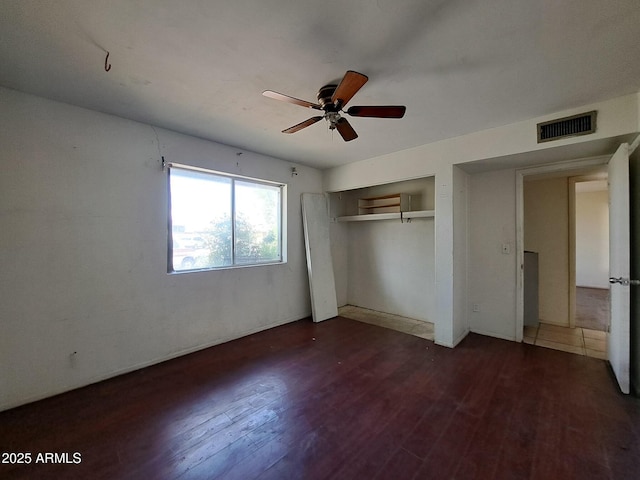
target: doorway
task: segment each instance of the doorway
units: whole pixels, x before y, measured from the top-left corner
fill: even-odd
[[[640,204],[638,200],[640,179],[640,172],[637,148],[640,143],[640,135],[631,144],[621,143],[614,155],[561,164],[555,164],[516,171],[516,194],[517,276],[516,329],[515,336],[517,341],[523,341],[524,291],[523,287],[524,245],[524,207],[523,190],[524,178],[529,175],[549,175],[576,170],[572,175],[582,175],[581,170],[591,171],[599,167],[606,168],[609,176],[610,234],[610,274],[614,283],[610,298],[611,309],[610,332],[606,333],[607,341],[607,358],[622,392],[629,393],[631,387],[637,394],[640,383],[639,351],[640,339],[637,317],[639,297],[631,286],[640,285],[638,278],[640,256],[633,247],[637,244]]]
[[[572,214],[576,201],[570,193],[569,178],[584,177],[599,174],[602,181],[602,172],[606,172],[607,156],[521,170],[517,172],[517,223],[518,289],[516,338],[538,345],[606,359],[606,333],[575,326],[575,305],[576,295],[574,251],[570,246],[575,239],[576,228],[573,222]],[[539,298],[543,300],[539,306],[540,324],[534,327],[524,325],[524,266],[525,250],[537,251],[541,273]],[[533,218],[540,231],[528,243],[525,239],[525,217]],[[525,196],[529,197],[529,204],[538,203],[537,209],[525,210]],[[524,183],[530,186],[538,184],[538,190],[527,194]]]
[[[608,330],[610,312],[609,261],[609,209],[607,175],[603,173],[597,175],[574,177],[569,177],[570,253],[570,295],[569,322],[571,327],[582,328],[604,332]]]

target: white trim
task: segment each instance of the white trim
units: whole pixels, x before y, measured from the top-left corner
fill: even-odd
[[[516,317],[514,337],[517,342],[522,342],[523,338],[524,320],[524,219],[524,179],[525,173],[522,171],[516,171]]]
[[[640,145],[640,135],[638,135],[634,140],[634,141],[629,144],[629,148],[628,152],[629,156],[631,156],[639,145]]]
[[[518,340],[512,336],[505,335],[490,331],[481,329],[472,328],[469,332],[472,333],[484,336],[501,339],[504,340],[522,342],[522,339]]]
[[[576,294],[576,183],[580,181],[578,177],[569,177],[567,182],[568,192],[568,211],[569,223],[568,227],[569,231],[568,245],[569,249],[568,256],[569,263],[568,267],[569,271],[569,283],[568,287],[569,297],[568,309],[569,317],[569,328],[575,328]]]

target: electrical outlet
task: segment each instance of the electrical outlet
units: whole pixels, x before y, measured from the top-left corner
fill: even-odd
[[[473,312],[480,312],[480,305],[476,303],[475,302],[472,306]]]
[[[510,254],[511,248],[510,244],[508,243],[503,243],[502,246],[502,254]]]

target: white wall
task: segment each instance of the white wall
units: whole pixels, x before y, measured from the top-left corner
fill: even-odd
[[[349,225],[348,252],[348,269],[349,273],[348,294],[348,303],[375,310],[427,321],[435,318],[434,224],[433,219],[415,219],[410,223],[392,221],[355,222]]]
[[[619,144],[619,137],[631,137],[640,130],[640,92],[544,116],[411,148],[390,154],[364,160],[326,170],[323,176],[324,191],[333,192],[435,175],[441,171],[446,175],[446,169],[455,164],[465,168],[472,168],[474,163],[482,164],[482,168],[494,170],[521,167],[600,155],[613,151]],[[537,143],[536,128],[537,123],[585,112],[585,111],[598,110],[598,129],[593,135],[572,137],[552,142]]]
[[[416,147],[330,169],[324,173],[323,184],[326,191],[333,192],[433,175],[436,179],[435,247],[436,297],[435,339],[438,344],[454,346],[458,338],[460,312],[467,311],[469,328],[474,331],[511,339],[516,339],[516,292],[517,274],[515,253],[516,225],[515,168],[613,153],[620,142],[628,139],[640,130],[640,93],[625,96],[491,129]],[[454,293],[463,269],[455,266],[460,246],[455,240],[455,199],[461,194],[454,189],[454,164],[470,173],[468,199],[468,243],[467,296]],[[591,135],[538,144],[536,140],[536,123],[585,112],[598,110],[598,130]],[[502,255],[498,249],[503,241],[511,242],[511,255]],[[471,305],[477,301],[489,306],[479,312],[470,312]],[[486,198],[491,206],[480,204]],[[492,231],[488,226],[498,228]]]
[[[0,313],[3,330],[0,340],[0,408],[5,408],[106,378],[116,374],[309,315],[310,309],[300,213],[299,194],[321,190],[321,172],[298,165],[299,176],[291,178],[289,163],[235,149],[110,116],[0,89],[0,166],[0,217],[1,296]],[[514,339],[516,266],[514,256],[500,254],[500,243],[515,242],[515,193],[512,162],[521,164],[527,151],[565,155],[566,147],[599,145],[640,129],[640,102],[637,94],[431,144],[325,171],[324,190],[334,191],[436,175],[435,261],[436,342],[452,347],[467,325],[477,332]],[[159,158],[289,183],[289,263],[283,265],[178,275],[166,275],[166,175],[160,171]],[[531,132],[536,122],[593,109],[599,110],[597,134],[538,146]],[[453,166],[483,161],[484,168],[503,167],[502,171],[470,175],[468,179],[468,240],[467,295],[459,291],[464,270],[458,262],[461,244],[456,238],[460,179]],[[470,304],[480,302],[481,312],[469,313]],[[458,320],[466,309],[470,319]]]
[[[607,190],[598,190],[596,191],[577,191],[575,204],[576,216],[576,286],[609,289],[609,219],[608,196]],[[595,182],[583,182],[591,184]],[[581,184],[576,184],[577,188]]]
[[[321,172],[297,164],[298,176],[291,178],[290,163],[236,149],[145,125],[0,88],[0,167],[0,265],[0,322],[0,410],[48,396],[188,352],[310,315],[310,307],[300,211],[300,193],[321,191]],[[167,160],[281,182],[288,184],[288,260],[287,264],[185,274],[167,275],[167,175],[160,167],[160,156]]]
[[[336,297],[338,308],[348,304],[348,291],[349,279],[348,256],[349,234],[349,225],[345,223],[340,223],[332,222],[330,225],[330,243],[336,290]]]
[[[569,214],[568,179],[564,177],[524,181],[524,250],[538,252],[539,278],[539,317],[542,322],[568,327],[569,323]]]
[[[468,314],[471,310],[468,303],[468,283],[467,272],[469,257],[469,215],[469,176],[459,168],[453,167],[454,201],[453,210],[454,221],[453,250],[454,254],[453,275],[453,293],[454,297],[453,308],[453,331],[454,345],[464,338],[470,329]]]

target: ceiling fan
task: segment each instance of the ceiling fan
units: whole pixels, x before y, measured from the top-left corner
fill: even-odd
[[[344,111],[343,109],[349,101],[368,80],[367,75],[348,70],[338,85],[331,84],[323,86],[317,94],[318,103],[313,103],[269,90],[264,91],[263,96],[317,110],[325,111],[323,115],[314,116],[298,124],[283,130],[282,133],[294,133],[315,123],[324,118],[329,124],[329,130],[337,130],[345,141],[352,141],[359,136],[346,119],[341,114],[346,114],[357,117],[394,118],[402,118],[406,110],[406,106],[353,106]]]

